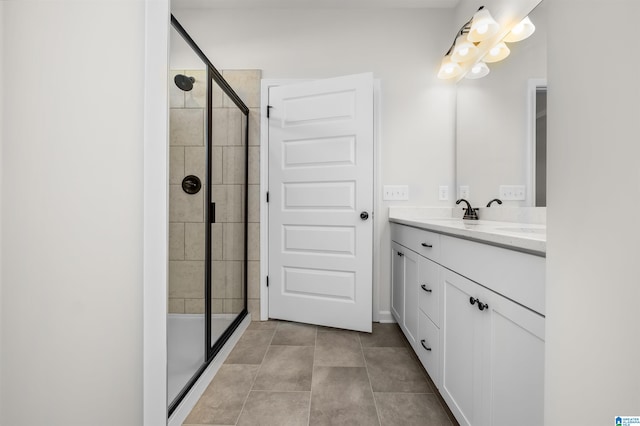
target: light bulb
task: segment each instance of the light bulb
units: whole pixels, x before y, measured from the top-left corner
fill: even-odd
[[[443,79],[447,79],[454,78],[460,75],[461,71],[462,71],[458,63],[452,61],[450,56],[447,55],[443,58],[440,69],[438,73],[438,78]]]
[[[524,26],[521,21],[520,23],[517,24],[511,31],[514,35],[518,35],[521,34],[524,29]]]
[[[483,62],[491,63],[500,61],[506,58],[510,54],[510,50],[504,42],[500,42],[489,50],[488,54],[483,58]]]
[[[535,31],[535,26],[527,15],[522,21],[515,25],[513,29],[505,36],[504,41],[509,42],[517,42],[525,39],[532,35]]]
[[[470,28],[467,36],[469,41],[474,42],[481,42],[496,34],[499,30],[499,26],[486,8],[482,8],[473,15]]]
[[[470,57],[474,56],[477,52],[477,48],[474,43],[473,43],[468,40],[466,35],[461,35],[456,38],[453,50],[451,54],[451,60],[459,63],[468,61]]]
[[[489,74],[490,71],[487,65],[483,62],[477,62],[471,69],[469,73],[467,73],[465,77],[468,79],[478,79],[483,77]]]

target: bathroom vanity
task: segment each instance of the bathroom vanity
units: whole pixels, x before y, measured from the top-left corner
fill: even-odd
[[[461,425],[543,425],[543,395],[545,328],[545,226],[541,224],[483,220],[468,221],[448,216],[430,217],[392,208],[390,212],[391,230],[392,295],[391,304],[392,313],[447,404]]]

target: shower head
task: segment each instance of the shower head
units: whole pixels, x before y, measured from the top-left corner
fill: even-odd
[[[195,82],[195,78],[181,74],[177,74],[174,78],[174,82],[178,88],[179,88],[184,91],[190,91],[193,89],[193,85]]]

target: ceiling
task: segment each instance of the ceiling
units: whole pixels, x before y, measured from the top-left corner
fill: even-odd
[[[459,2],[459,0],[172,0],[172,9],[190,9],[194,8],[203,9],[240,9],[244,8],[257,9],[355,9],[382,8],[454,8]]]

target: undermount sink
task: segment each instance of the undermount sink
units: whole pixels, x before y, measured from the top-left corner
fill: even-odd
[[[496,232],[501,233],[523,234],[538,235],[546,235],[546,228],[544,225],[530,224],[515,223],[510,227],[508,223],[500,222],[496,222],[488,220],[470,220],[461,218],[449,217],[443,217],[439,218],[430,218],[425,220],[435,225],[439,224],[445,227],[451,227],[486,233]]]

